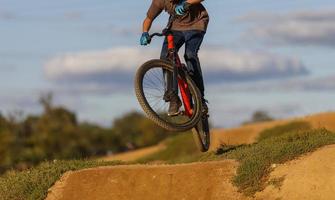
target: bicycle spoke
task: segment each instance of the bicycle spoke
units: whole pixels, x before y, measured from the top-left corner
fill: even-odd
[[[155,72],[154,74],[155,78],[161,83],[159,84],[164,86],[164,82],[162,81],[163,80],[158,77],[162,77],[164,79],[163,71],[161,75],[158,71],[158,76]]]
[[[146,96],[151,95],[152,97],[161,98],[163,97],[163,95],[155,94],[147,92],[145,92],[145,96]],[[147,94],[148,94],[149,95],[147,95]]]
[[[157,88],[158,90],[161,88],[158,88],[154,81],[151,79],[146,79],[148,80],[148,84],[149,82],[153,88]]]
[[[148,87],[149,86],[149,88],[151,88],[151,89],[157,89],[159,91],[162,89],[156,86],[153,81],[153,82],[150,80],[149,82],[144,84],[144,86]],[[150,83],[151,85],[148,84],[148,83]],[[146,84],[147,84],[147,85]]]

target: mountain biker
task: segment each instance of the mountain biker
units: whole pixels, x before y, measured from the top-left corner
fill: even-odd
[[[155,18],[164,10],[171,15],[176,14],[178,17],[173,21],[171,29],[174,36],[175,45],[177,52],[185,43],[185,52],[184,56],[188,69],[193,80],[196,84],[202,94],[204,111],[207,112],[208,110],[204,96],[204,85],[201,67],[198,56],[198,52],[199,50],[206,32],[209,21],[209,17],[205,7],[200,3],[205,0],[152,0],[151,6],[148,10],[147,15],[143,23],[143,32],[140,41],[140,45],[148,45],[150,41],[148,33]],[[169,116],[174,116],[179,114],[179,109],[182,104],[176,92],[172,92],[171,88],[168,87],[163,99],[170,102],[168,113]],[[167,47],[167,40],[165,37],[161,53],[161,59],[167,59],[168,50]],[[170,81],[172,76],[170,74]]]

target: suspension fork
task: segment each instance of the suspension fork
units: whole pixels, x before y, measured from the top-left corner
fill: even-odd
[[[180,61],[178,61],[177,60],[176,51],[174,41],[174,37],[171,31],[167,36],[168,48],[168,52],[169,58],[172,62],[173,69],[172,78],[172,91],[176,94],[178,94],[178,72],[177,65],[181,65],[180,64]]]

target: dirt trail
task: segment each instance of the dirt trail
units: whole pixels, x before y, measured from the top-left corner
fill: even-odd
[[[113,167],[105,167],[90,169],[67,173],[51,190],[46,200],[108,200],[112,199],[123,200],[144,200],[142,199],[151,200],[175,200],[195,200],[205,200],[209,199],[214,200],[241,200],[248,199],[238,192],[236,188],[230,182],[235,173],[237,166],[236,161],[226,160],[227,161],[173,165],[158,165],[154,166],[148,165],[117,166]]]
[[[270,179],[278,179],[282,178],[284,179],[279,188],[272,185],[267,187],[264,191],[259,193],[256,195],[257,199],[266,199],[271,200],[282,199],[293,200],[297,199],[312,200],[330,200],[335,199],[335,145],[331,145],[323,148],[299,159],[278,166],[270,175]]]

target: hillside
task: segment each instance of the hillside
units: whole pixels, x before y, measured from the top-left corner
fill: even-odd
[[[229,129],[218,129],[214,130],[212,134],[211,147],[212,150],[215,150],[220,147],[221,144],[232,145],[248,144],[253,143],[261,132],[266,129],[276,126],[285,124],[294,121],[305,121],[309,123],[314,128],[325,128],[329,130],[335,131],[335,113],[330,112],[328,113],[323,113],[301,117],[294,118],[290,119],[285,119],[272,121],[268,122],[264,122],[246,125],[240,127]]]
[[[285,124],[294,121],[305,121],[311,124],[312,128],[321,128],[323,127],[329,130],[335,131],[335,113],[330,112],[328,113],[322,113],[303,117],[299,117],[290,119],[285,119],[259,123],[244,125],[240,127],[228,129],[216,129],[212,130],[211,137],[211,146],[210,150],[213,151],[217,150],[222,144],[229,145],[234,145],[249,144],[255,142],[256,139],[263,130],[276,126]],[[164,148],[164,144],[160,144],[155,146],[138,150],[106,157],[102,158],[102,160],[109,161],[116,160],[129,161],[133,161],[141,158],[156,152]]]
[[[5,200],[15,198],[19,200],[26,199],[68,200],[79,199],[176,199],[267,199],[334,199],[335,184],[335,168],[333,164],[335,157],[335,113],[324,113],[300,118],[253,124],[231,129],[214,130],[213,141],[215,151],[204,154],[199,153],[194,146],[191,135],[183,134],[171,138],[159,146],[108,158],[112,160],[118,158],[132,162],[130,163],[87,163],[87,161],[79,161],[75,164],[59,163],[51,163],[26,172],[8,174],[7,177],[0,178],[0,198],[2,193]],[[47,193],[47,184],[51,187]],[[49,183],[53,183],[59,179],[54,185]],[[58,178],[63,174],[62,179]],[[35,190],[36,185],[39,189]]]

